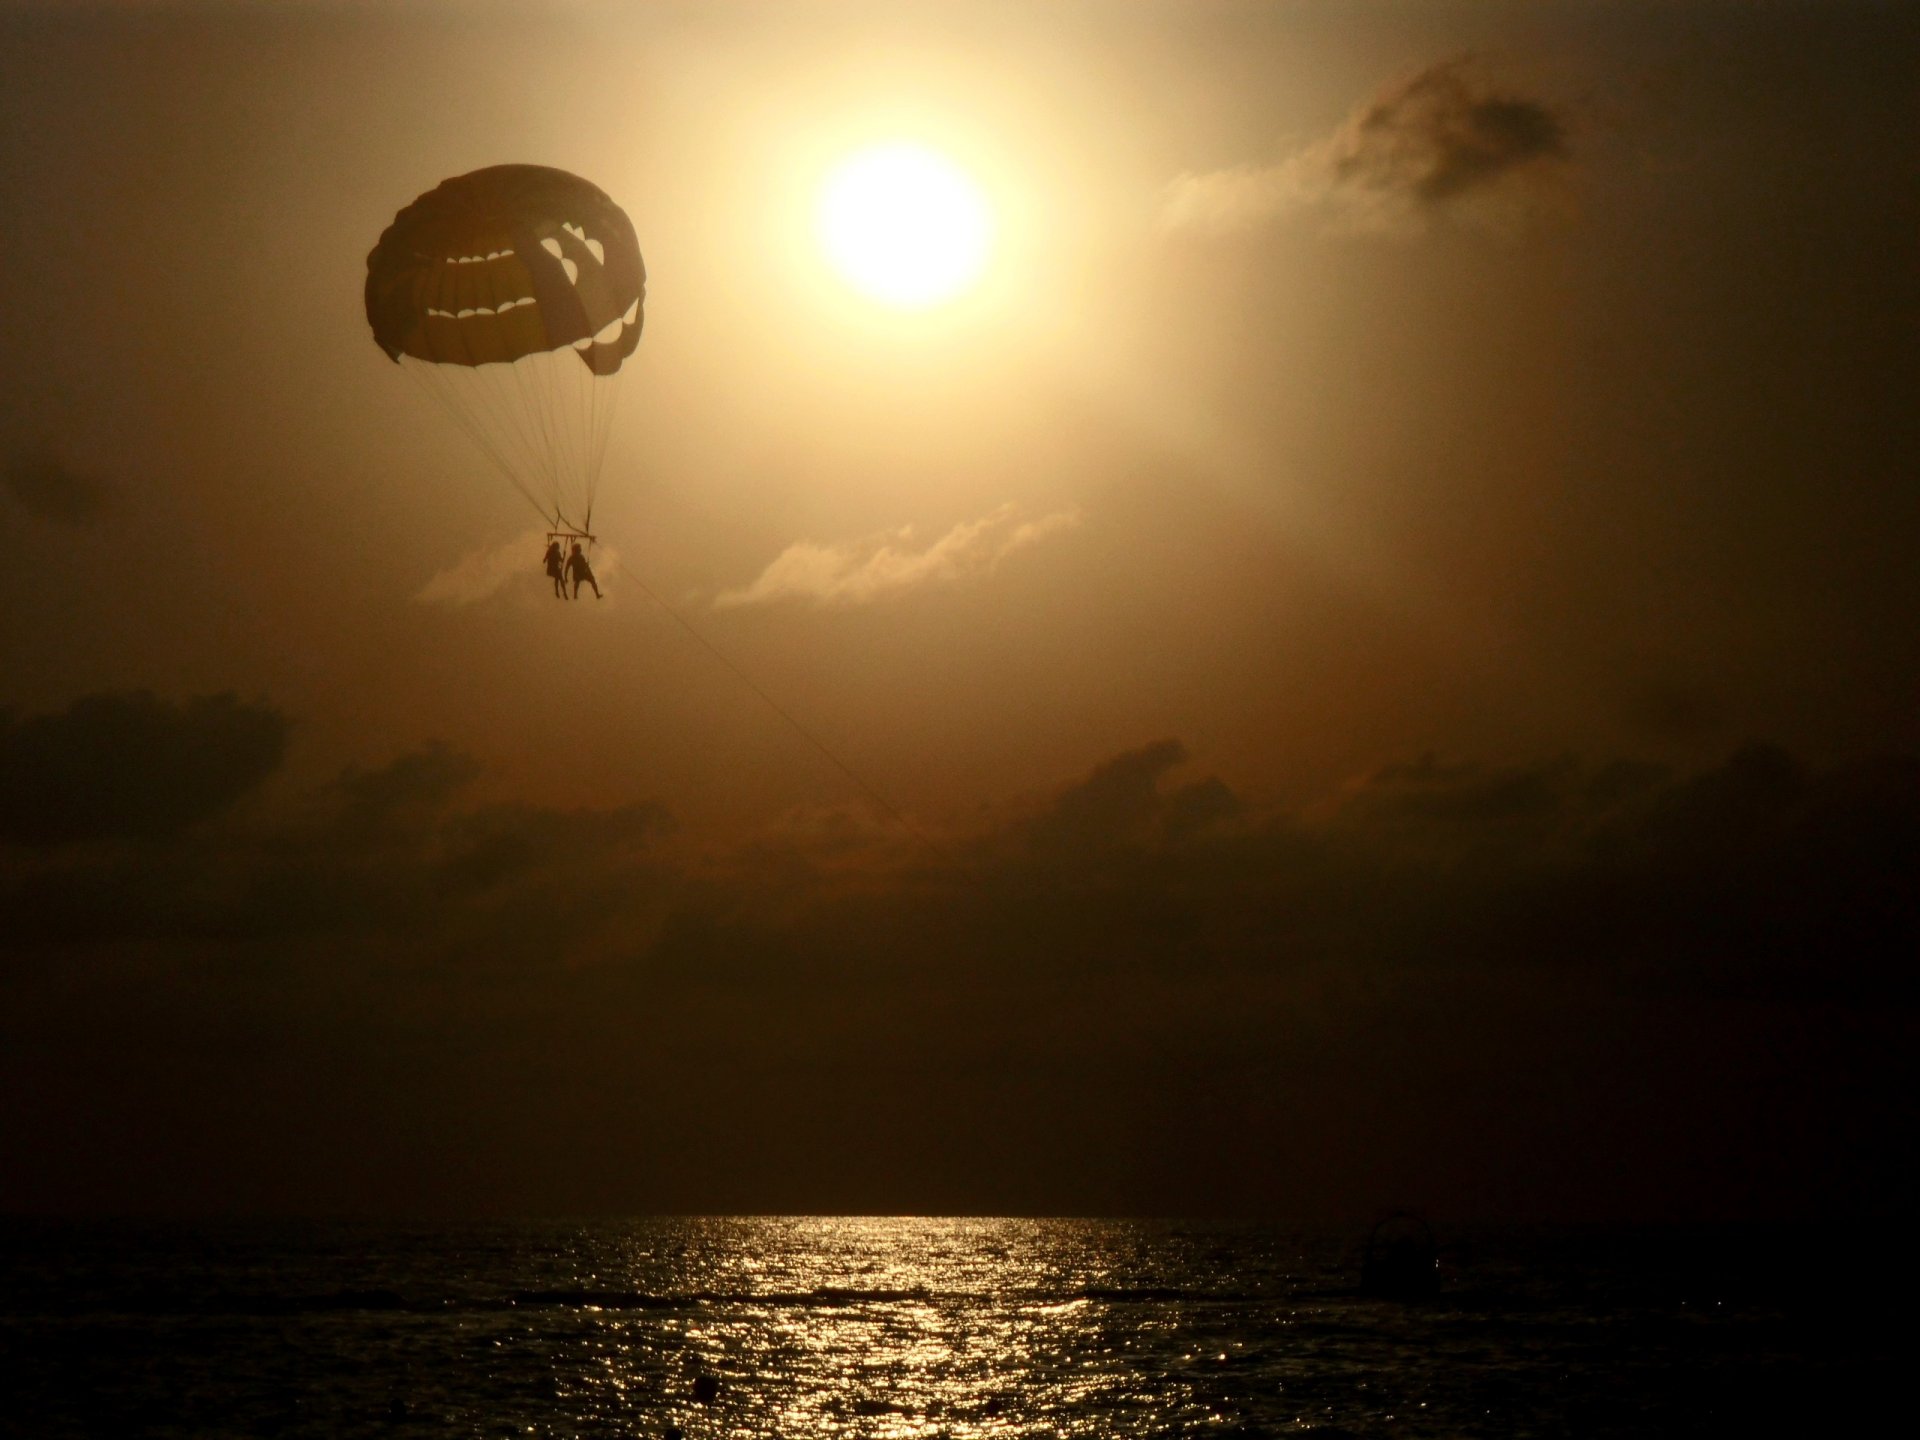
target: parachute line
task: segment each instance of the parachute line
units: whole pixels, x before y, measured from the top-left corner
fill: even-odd
[[[400,210],[368,256],[364,307],[375,341],[448,410],[477,447],[549,524],[590,529],[624,363],[635,352],[644,324],[646,271],[630,219],[604,192],[576,175],[539,165],[500,165],[450,177]]]
[[[511,428],[495,429],[481,423],[473,405],[435,365],[404,361],[400,367],[445,410],[500,474],[550,525],[560,520],[556,508],[543,502],[521,478],[524,462],[516,458],[538,448],[525,434],[518,434]],[[497,400],[491,408],[511,417],[516,406]],[[479,367],[483,370],[504,367]]]
[[[864,795],[938,859],[947,864],[954,863],[945,850],[907,816],[877,785],[861,775],[822,739],[779,702],[723,650],[640,578],[624,561],[615,557],[615,567],[639,588],[643,594],[713,658],[747,688]]]

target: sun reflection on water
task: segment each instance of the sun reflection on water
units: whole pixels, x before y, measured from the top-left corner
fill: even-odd
[[[1112,1434],[1146,1420],[1217,1418],[1216,1406],[1183,1401],[1180,1368],[1224,1362],[1194,1359],[1163,1307],[1132,1304],[1135,1293],[1166,1298],[1166,1277],[1140,1272],[1140,1247],[1124,1226],[1035,1221],[837,1218],[654,1222],[632,1234],[621,1254],[599,1256],[587,1279],[627,1298],[628,1311],[605,1309],[599,1361],[579,1378],[603,1402],[584,1407],[604,1415],[631,1414],[637,1401],[689,1436],[808,1436],[935,1437]],[[699,1374],[718,1389],[707,1404],[691,1398]]]
[[[174,1432],[320,1439],[336,1435],[621,1437],[1014,1440],[1067,1437],[1269,1436],[1309,1429],[1367,1436],[1720,1434],[1720,1403],[1783,1372],[1815,1385],[1832,1364],[1784,1328],[1784,1312],[1751,1296],[1699,1307],[1697,1259],[1675,1239],[1663,1251],[1639,1231],[1518,1229],[1484,1233],[1440,1297],[1404,1305],[1363,1292],[1352,1238],[1190,1222],[744,1219],[438,1228],[304,1226],[269,1232],[47,1234],[5,1256],[21,1278],[11,1312],[0,1305],[0,1345],[30,1345],[25,1414],[96,1414],[94,1423],[34,1425],[21,1433],[140,1434],[156,1412],[179,1416]]]

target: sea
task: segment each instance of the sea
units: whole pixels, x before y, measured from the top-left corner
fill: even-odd
[[[875,1437],[1658,1436],[1897,1433],[1913,1421],[1909,1257],[1872,1228],[1435,1226],[1439,1283],[1430,1295],[1384,1298],[1360,1284],[1365,1225],[1334,1231],[1173,1219],[667,1218],[500,1224],[0,1222],[0,1434],[27,1436]]]

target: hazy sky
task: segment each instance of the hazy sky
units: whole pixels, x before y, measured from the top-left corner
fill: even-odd
[[[1446,1213],[1775,1214],[1886,1209],[1912,1164],[1914,894],[1920,881],[1920,405],[1920,20],[1898,4],[775,3],[0,5],[0,540],[0,1151],[0,1209],[1241,1211],[1340,1217],[1411,1202]],[[552,601],[533,512],[372,342],[360,300],[367,252],[397,210],[446,176],[505,161],[554,165],[593,179],[632,216],[650,272],[645,339],[628,367],[597,515],[603,604]],[[902,137],[943,149],[988,195],[998,247],[977,291],[915,316],[881,310],[832,275],[808,227],[820,178],[857,146]],[[621,560],[908,818],[889,817],[645,598]]]

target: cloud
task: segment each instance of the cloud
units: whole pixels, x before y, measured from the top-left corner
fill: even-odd
[[[105,481],[88,472],[75,469],[50,451],[35,448],[10,457],[0,472],[0,482],[21,506],[36,516],[70,527],[81,527],[93,523],[104,510],[110,493]]]
[[[931,956],[975,974],[1035,944],[1060,958],[1111,942],[1102,909],[1180,911],[1219,943],[1158,958],[1178,970],[1272,968],[1276,952],[1251,934],[1270,923],[1296,961],[1443,970],[1461,963],[1548,966],[1602,955],[1621,977],[1656,962],[1698,979],[1703,954],[1726,962],[1715,981],[1770,985],[1786,974],[1837,993],[1871,983],[1911,999],[1913,979],[1893,963],[1920,934],[1903,882],[1920,863],[1920,760],[1893,758],[1817,771],[1774,746],[1746,745],[1721,765],[1689,775],[1638,762],[1595,764],[1567,756],[1500,768],[1428,757],[1379,769],[1319,812],[1250,804],[1215,775],[1179,778],[1190,757],[1171,737],[1114,755],[1045,797],[944,836],[937,854],[888,825],[783,820],[743,845],[677,844],[666,812],[647,803],[588,810],[463,803],[481,768],[470,755],[430,742],[372,769],[349,768],[292,818],[189,832],[193,823],[222,811],[277,764],[287,725],[277,712],[220,695],[175,706],[141,695],[87,697],[63,713],[0,727],[5,838],[42,846],[55,839],[174,837],[166,851],[137,848],[112,857],[124,900],[87,933],[150,933],[137,900],[179,889],[158,879],[191,871],[194,928],[209,934],[274,932],[271,897],[324,892],[412,896],[420,926],[458,928],[510,891],[522,891],[532,916],[582,913],[583,891],[610,916],[668,894],[681,920],[722,915],[751,932],[755,973],[768,974],[794,945],[815,946],[825,916],[841,916],[847,933],[893,926],[951,939],[955,925],[976,939]],[[298,927],[364,927],[369,904],[297,905]],[[54,938],[74,932],[43,926],[0,891],[0,917],[11,934]],[[49,854],[33,873],[99,878],[94,856]],[[536,946],[571,954],[579,936],[540,921]],[[508,927],[486,942],[510,948],[524,940]],[[1118,942],[1139,953],[1141,933]]]
[[[1043,847],[1075,850],[1167,842],[1186,838],[1206,826],[1236,818],[1241,810],[1238,798],[1214,776],[1163,793],[1162,781],[1189,756],[1179,741],[1165,738],[1106,761],[1081,780],[1063,789],[1051,805],[1028,825],[1028,834]]]
[[[645,802],[586,810],[473,802],[474,760],[433,743],[335,778],[286,815],[179,831],[170,845],[49,849],[0,871],[0,1116],[28,1183],[17,1204],[70,1192],[108,1201],[296,1208],[1094,1210],[1284,1209],[1350,1215],[1407,1194],[1460,1214],[1491,1205],[1598,1214],[1673,1204],[1786,1211],[1883,1194],[1911,1137],[1914,875],[1920,867],[1920,761],[1899,758],[1820,768],[1758,745],[1697,773],[1567,756],[1493,766],[1429,757],[1380,768],[1316,811],[1247,800],[1166,737],[1110,756],[1043,795],[943,832],[937,855],[882,824],[781,823],[743,843],[684,835]],[[104,1200],[84,1154],[143,1155]],[[146,1133],[199,1136],[180,1161],[137,1143]],[[70,1145],[80,1115],[95,1143]]]
[[[1220,233],[1248,229],[1303,213],[1319,214],[1336,231],[1404,235],[1418,233],[1441,217],[1509,234],[1538,220],[1557,205],[1556,173],[1569,157],[1565,121],[1543,102],[1499,89],[1468,56],[1440,63],[1382,91],[1356,110],[1337,131],[1276,161],[1180,175],[1163,196],[1161,221],[1166,228]]]
[[[415,595],[420,603],[454,606],[473,605],[493,597],[511,581],[532,577],[544,580],[539,560],[546,543],[544,531],[533,529],[503,544],[472,551],[448,567],[435,573]]]
[[[94,839],[165,837],[224,810],[274,772],[284,755],[289,727],[281,712],[225,693],[172,704],[144,691],[86,696],[63,712],[20,720],[0,713],[0,838],[38,846]]]
[[[472,806],[459,803],[481,768],[471,756],[431,741],[373,769],[349,768],[290,815],[172,834],[168,846],[101,847],[69,853],[51,852],[1,878],[0,921],[20,946],[64,950],[134,941],[209,952],[310,939],[331,945],[346,941],[420,965],[438,955],[543,958],[560,939],[574,961],[591,950],[590,915],[632,918],[643,912],[644,872],[633,857],[673,829],[664,810],[644,803],[573,812],[513,804]]]
[[[808,600],[821,605],[857,605],[895,596],[926,586],[952,582],[987,571],[1012,554],[1080,524],[1078,511],[1062,511],[1029,520],[1021,520],[1018,506],[1008,502],[976,520],[963,521],[923,548],[912,547],[912,527],[831,546],[803,540],[790,545],[749,585],[721,593],[714,601],[716,607],[734,607],[788,600]]]
[[[351,766],[339,777],[326,799],[336,805],[333,823],[335,834],[370,840],[380,837],[411,837],[437,826],[450,805],[482,772],[473,757],[433,740],[370,771]]]

